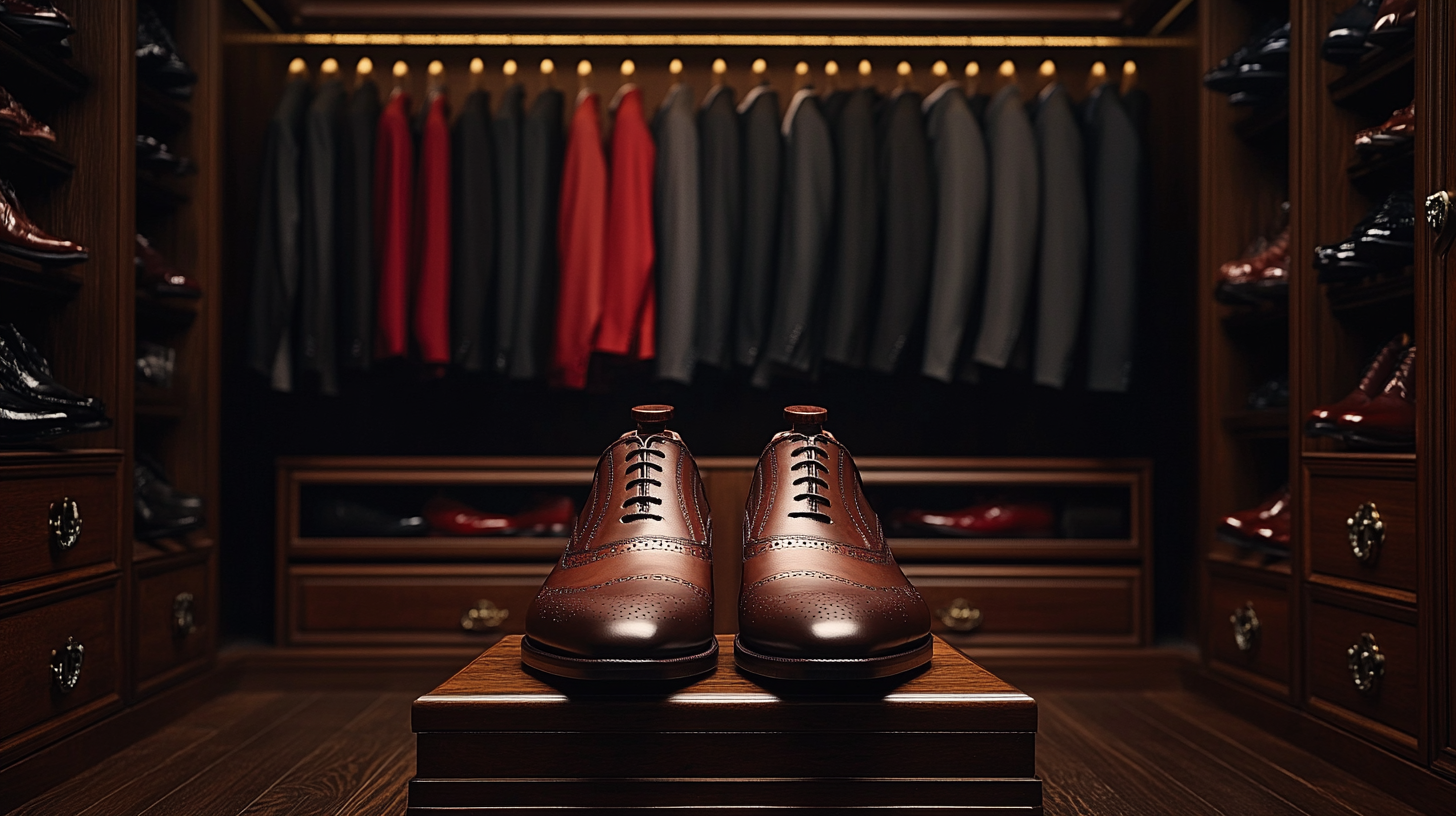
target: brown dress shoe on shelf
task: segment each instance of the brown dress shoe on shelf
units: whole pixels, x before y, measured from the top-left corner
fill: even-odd
[[[1411,342],[1408,335],[1403,334],[1391,340],[1375,355],[1362,374],[1356,388],[1338,402],[1313,409],[1306,418],[1305,433],[1310,436],[1341,437],[1345,434],[1338,421],[1341,416],[1359,410],[1380,394],[1390,380]]]
[[[793,429],[776,435],[761,455],[751,487],[745,518],[742,585],[739,604],[739,633],[734,643],[737,667],[761,676],[792,679],[885,677],[918,668],[931,660],[930,614],[924,600],[902,573],[887,545],[879,520],[864,497],[858,472],[848,451],[823,428],[828,411],[814,406],[790,406],[784,412]]]
[[[88,259],[89,255],[84,247],[74,242],[49,235],[32,222],[21,207],[13,188],[8,182],[0,181],[0,251],[24,259],[51,266],[64,266],[82,262]]]
[[[1377,18],[1367,38],[1368,41],[1384,48],[1393,48],[1403,45],[1415,35],[1418,0],[1384,0],[1377,12]]]
[[[1355,150],[1362,155],[1375,154],[1407,146],[1414,141],[1416,131],[1415,102],[1393,113],[1389,119],[1380,125],[1358,131],[1355,136],[1354,143]]]
[[[1292,527],[1291,496],[1286,485],[1278,490],[1257,507],[1231,513],[1222,519],[1216,533],[1219,539],[1240,548],[1253,550],[1276,556],[1288,556]]]
[[[1412,347],[1405,351],[1399,365],[1380,393],[1363,406],[1342,414],[1337,419],[1338,434],[1353,447],[1388,449],[1408,449],[1414,446],[1416,411],[1414,400],[1414,372],[1416,348]]]
[[[52,143],[56,142],[56,137],[51,128],[33,117],[6,89],[0,86],[0,129],[11,131],[23,138]]]
[[[605,451],[597,466],[590,495],[564,552],[529,608],[521,655],[524,665],[550,674],[577,679],[679,679],[715,669],[718,649],[713,627],[710,513],[694,459],[679,436],[665,427],[672,416],[672,407],[649,405],[632,409],[639,430],[625,434]]]
[[[1289,260],[1288,253],[1290,234],[1287,228],[1254,255],[1223,263],[1219,270],[1219,281],[1215,298],[1221,302],[1235,305],[1252,304],[1267,301],[1281,300],[1287,297]]]

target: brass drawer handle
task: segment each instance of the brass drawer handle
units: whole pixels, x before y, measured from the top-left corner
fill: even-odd
[[[79,681],[84,657],[84,646],[69,637],[67,644],[59,650],[53,650],[51,656],[51,668],[53,681],[58,691],[63,694],[70,692],[76,687]]]
[[[1446,191],[1442,190],[1428,195],[1425,201],[1425,215],[1426,221],[1432,232],[1438,236],[1442,233],[1449,219],[1451,207],[1451,195]]]
[[[82,520],[78,503],[69,497],[64,497],[49,506],[49,528],[52,545],[58,550],[63,552],[71,549],[78,543],[82,527]]]
[[[1347,666],[1351,673],[1353,682],[1357,690],[1363,694],[1372,695],[1378,692],[1380,682],[1384,674],[1385,658],[1375,641],[1373,633],[1361,633],[1361,641],[1347,649]]]
[[[1251,600],[1247,601],[1245,605],[1234,610],[1229,619],[1232,625],[1234,638],[1237,648],[1243,652],[1252,652],[1258,644],[1261,625]]]
[[[1377,559],[1385,538],[1385,526],[1375,503],[1367,501],[1361,504],[1346,521],[1347,539],[1352,553],[1357,560],[1363,564],[1370,565]]]
[[[195,600],[193,594],[186,592],[181,592],[175,597],[172,610],[173,633],[175,638],[182,639],[195,633],[197,629],[195,614]]]
[[[969,632],[977,629],[983,624],[983,615],[980,609],[972,606],[965,598],[955,598],[949,608],[937,609],[937,614],[940,620],[945,627],[954,631]]]
[[[460,623],[463,630],[477,632],[497,630],[510,615],[510,609],[498,607],[491,601],[487,599],[480,599],[476,606],[468,610],[461,616]]]

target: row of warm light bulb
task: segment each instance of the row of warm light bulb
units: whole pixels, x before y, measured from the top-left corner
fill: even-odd
[[[998,72],[1003,77],[1013,77],[1017,71],[1013,61],[1005,60],[999,65]],[[943,60],[937,60],[931,67],[932,74],[943,78],[949,74],[949,65]],[[1044,60],[1037,71],[1043,77],[1055,76],[1056,66],[1052,60]],[[507,59],[502,66],[502,74],[515,77],[520,68],[515,59]],[[333,58],[327,58],[320,66],[324,74],[338,73],[340,63]],[[358,61],[356,71],[360,74],[373,73],[373,61],[365,56]],[[409,66],[404,60],[394,62],[392,70],[393,76],[401,78],[408,74]],[[429,63],[427,69],[430,76],[441,76],[444,71],[444,63],[438,59]],[[980,75],[980,64],[971,60],[964,67],[965,77],[974,78]],[[480,75],[485,72],[485,62],[480,58],[473,58],[469,67],[471,74]],[[580,60],[575,71],[584,78],[592,73],[593,67],[589,60]],[[840,67],[836,61],[830,60],[824,64],[823,74],[832,77],[839,75]],[[620,71],[623,76],[632,76],[637,68],[633,60],[627,59],[621,63]],[[308,69],[303,58],[295,58],[290,65],[290,73],[303,73]],[[756,76],[767,72],[767,61],[761,58],[753,61],[751,69]],[[900,61],[895,70],[900,77],[907,77],[913,72],[909,61]],[[555,62],[548,58],[540,62],[540,72],[545,75],[554,74]],[[859,61],[857,68],[861,76],[869,76],[874,68],[868,59]],[[727,62],[720,58],[713,61],[712,72],[716,75],[726,74]],[[672,59],[669,64],[670,74],[677,75],[683,71],[684,65],[680,59]],[[1091,73],[1099,77],[1106,75],[1106,64],[1099,61],[1092,64]],[[1123,75],[1135,74],[1138,69],[1134,60],[1126,60],[1123,65]],[[808,62],[800,61],[795,65],[795,73],[800,76],[808,75],[810,68]]]

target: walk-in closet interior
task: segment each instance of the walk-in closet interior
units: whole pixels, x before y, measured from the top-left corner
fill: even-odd
[[[887,3],[288,0],[0,0],[0,813],[499,813],[783,808],[1057,814],[1456,814],[1456,620],[1446,386],[1456,360],[1445,330],[1456,167],[1456,14],[1438,0],[1051,0]]]

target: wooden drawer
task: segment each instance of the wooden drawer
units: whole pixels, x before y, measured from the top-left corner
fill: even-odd
[[[1418,637],[1414,613],[1385,604],[1345,599],[1353,608],[1337,605],[1334,597],[1321,592],[1310,604],[1307,660],[1312,711],[1408,755],[1414,754],[1422,709],[1419,690]],[[1349,664],[1349,649],[1362,647],[1365,634],[1369,634],[1383,659],[1382,672],[1374,687],[1364,692],[1357,688]]]
[[[1358,473],[1339,465],[1321,463],[1308,466],[1306,474],[1308,500],[1303,504],[1310,555],[1310,569],[1314,573],[1370,583],[1412,592],[1417,591],[1416,487],[1413,470],[1406,466],[1370,468]],[[1355,518],[1357,527],[1361,523],[1357,514],[1366,503],[1373,505],[1384,531],[1366,539],[1377,543],[1364,561],[1354,553],[1348,521]]]
[[[1209,595],[1206,607],[1205,630],[1208,634],[1208,655],[1215,668],[1237,674],[1248,673],[1274,683],[1254,683],[1276,694],[1286,694],[1290,671],[1290,622],[1288,592],[1286,587],[1212,576],[1209,583]]]
[[[120,703],[118,646],[120,639],[118,591],[114,577],[68,589],[64,594],[29,598],[0,609],[0,768],[19,754],[56,739],[101,716]],[[63,691],[53,675],[53,650],[64,650],[70,642],[82,647],[79,672],[73,688]]]
[[[137,580],[135,623],[137,649],[134,669],[138,691],[144,693],[202,668],[210,656],[209,644],[213,637],[212,598],[208,564],[203,562],[147,576]]]
[[[293,566],[289,568],[289,641],[295,645],[484,645],[499,635],[524,632],[527,608],[552,568],[550,564],[522,565],[354,566]],[[508,614],[495,626],[477,622],[468,631],[462,624],[463,617],[485,601]]]
[[[979,646],[1069,645],[1137,645],[1142,635],[1142,587],[1137,568],[988,567],[905,565],[904,572],[923,595],[932,613],[932,630],[959,644]]]
[[[119,455],[41,464],[21,464],[0,468],[0,559],[0,586],[97,565],[114,568],[119,559],[121,487]],[[52,512],[59,512],[65,499],[73,501],[80,524],[74,537],[52,533]]]

